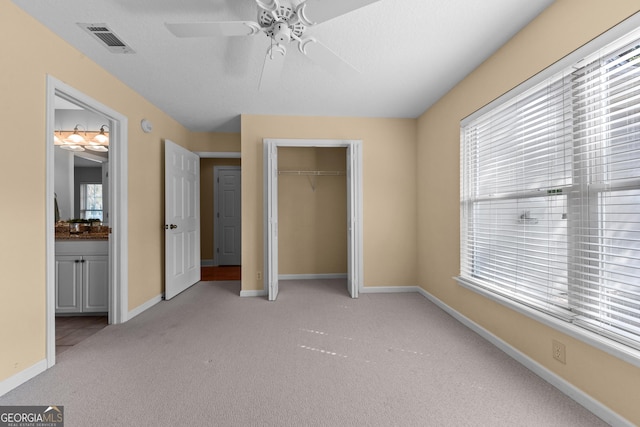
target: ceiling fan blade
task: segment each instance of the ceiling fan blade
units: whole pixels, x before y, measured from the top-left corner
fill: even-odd
[[[344,76],[359,72],[357,69],[340,57],[329,48],[313,38],[307,38],[300,41],[299,46],[300,51],[316,63],[335,75]]]
[[[229,22],[203,22],[181,23],[165,23],[165,25],[176,37],[206,37],[229,36],[247,36],[256,34],[261,31],[258,23],[250,21],[231,21]]]
[[[315,25],[332,19],[360,8],[367,6],[381,0],[306,0],[298,6],[297,10],[299,18],[304,25],[309,26]]]
[[[283,67],[286,53],[286,48],[281,45],[272,45],[269,49],[266,55],[259,86],[259,91],[273,91],[278,85]]]

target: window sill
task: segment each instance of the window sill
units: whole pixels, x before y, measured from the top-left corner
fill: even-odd
[[[470,281],[461,277],[453,277],[462,286],[472,291],[515,311],[552,328],[605,352],[626,362],[636,367],[640,368],[640,351],[572,324],[550,315],[492,292],[476,285]]]

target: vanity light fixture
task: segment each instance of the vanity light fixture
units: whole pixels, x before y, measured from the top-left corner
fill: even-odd
[[[109,151],[108,148],[102,145],[86,145],[85,148],[92,151],[103,152],[107,152]]]
[[[79,145],[74,145],[66,143],[60,146],[60,148],[71,151],[76,152],[81,152],[86,150],[81,146]]]
[[[85,151],[86,149],[97,152],[108,152],[109,138],[109,133],[104,129],[109,127],[106,124],[101,126],[99,131],[90,131],[84,130],[84,138],[78,131],[79,124],[74,127],[73,131],[65,131],[61,130],[57,131],[58,135],[54,134],[54,145],[69,151],[80,152]],[[63,139],[63,135],[67,135],[67,137]]]
[[[55,131],[54,133],[54,145],[62,145],[63,143],[63,142],[58,135],[55,134]]]
[[[105,133],[105,126],[107,127],[109,126],[103,124],[100,128],[99,133],[90,142],[90,144],[95,145],[99,145],[108,144],[109,140],[109,138]]]
[[[66,144],[75,145],[83,143],[87,143],[86,142],[85,138],[78,133],[78,126],[82,126],[78,123],[74,128],[73,133],[66,138],[62,141]],[[86,129],[85,131],[85,136],[86,134]]]

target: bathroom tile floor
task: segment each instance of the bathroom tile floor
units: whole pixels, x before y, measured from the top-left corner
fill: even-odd
[[[55,320],[56,338],[56,355],[60,354],[108,325],[108,316],[57,316]]]

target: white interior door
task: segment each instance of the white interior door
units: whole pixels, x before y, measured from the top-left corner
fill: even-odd
[[[273,302],[277,297],[279,289],[278,278],[278,197],[277,144],[264,143],[264,164],[266,179],[266,187],[264,192],[266,213],[265,216],[265,259],[264,263],[265,273],[264,277],[265,283],[265,287],[268,291],[268,299]]]
[[[241,171],[239,166],[221,166],[215,167],[216,191],[216,225],[214,232],[217,236],[215,240],[216,244],[216,249],[217,265],[222,266],[227,265],[241,265]]]
[[[200,243],[199,156],[166,139],[165,144],[165,299],[170,299],[200,280]]]
[[[348,262],[348,271],[347,288],[349,293],[352,298],[358,298],[359,282],[359,273],[358,264],[356,261],[356,257],[359,251],[355,250],[357,242],[356,233],[359,218],[357,198],[355,197],[358,180],[354,172],[360,170],[354,163],[359,157],[355,151],[361,147],[356,144],[350,144],[347,148],[346,156],[347,168],[347,241],[348,248],[347,252]]]

